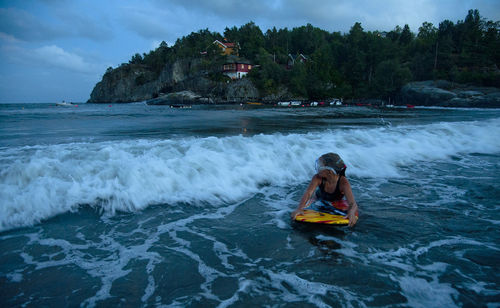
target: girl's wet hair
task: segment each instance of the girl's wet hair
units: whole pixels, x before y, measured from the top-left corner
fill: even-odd
[[[345,175],[346,164],[345,166],[345,164],[339,155],[335,153],[326,153],[316,160],[316,168],[317,172],[321,171],[322,170],[330,170],[335,172],[336,174],[341,175]]]

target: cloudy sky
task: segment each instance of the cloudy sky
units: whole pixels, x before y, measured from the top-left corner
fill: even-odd
[[[463,20],[469,9],[478,9],[482,17],[495,21],[500,20],[500,0],[494,0],[264,0],[55,0],[0,0],[0,103],[73,101],[82,102],[87,100],[95,84],[100,80],[107,67],[115,67],[129,60],[133,54],[148,52],[157,47],[162,40],[171,45],[180,37],[205,28],[222,33],[225,27],[240,26],[252,20],[264,31],[274,26],[278,28],[302,26],[308,23],[329,31],[347,32],[355,22],[360,22],[365,30],[389,31],[400,25],[408,24],[414,33],[425,20],[436,25],[447,18],[452,21]]]

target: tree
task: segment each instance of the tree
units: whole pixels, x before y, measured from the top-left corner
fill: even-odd
[[[255,60],[259,52],[260,48],[264,48],[265,43],[264,36],[262,32],[258,26],[253,22],[249,22],[238,29],[236,33],[227,33],[237,39],[237,41],[233,41],[239,43],[241,47],[240,55],[252,61]]]
[[[141,64],[143,63],[143,59],[141,55],[138,53],[136,53],[131,59],[129,62],[131,64]]]
[[[394,30],[393,30],[388,33],[387,34],[387,38],[389,38],[392,42],[396,42],[400,40],[399,39],[401,35],[402,30],[399,25],[397,25]]]
[[[290,89],[292,93],[298,96],[307,97],[307,73],[306,66],[303,64],[296,64],[298,65],[294,65],[291,71],[290,78]]]
[[[413,34],[412,34],[408,25],[406,23],[399,37],[399,43],[406,46],[407,45],[411,42],[413,38]]]
[[[366,36],[360,23],[356,22],[351,28],[347,37],[347,42],[346,47],[349,52],[347,59],[346,65],[344,68],[344,74],[348,82],[351,86],[352,91],[351,95],[356,98],[357,94],[362,94],[362,88],[367,75],[366,64],[366,53],[364,47],[366,42],[365,38]]]
[[[378,64],[376,70],[374,83],[379,91],[378,95],[382,97],[391,96],[395,94],[401,87],[412,79],[412,75],[410,69],[405,66],[401,66],[395,59],[384,61]]]

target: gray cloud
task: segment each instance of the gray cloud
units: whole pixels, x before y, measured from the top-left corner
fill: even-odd
[[[41,41],[48,40],[67,35],[66,30],[64,29],[54,27],[43,22],[37,17],[26,11],[13,8],[0,8],[0,31],[15,38],[27,41]]]
[[[34,60],[40,63],[40,64],[44,64],[50,67],[55,67],[80,73],[95,73],[97,69],[96,65],[88,63],[80,56],[76,54],[68,52],[61,48],[55,45],[50,45],[34,49],[31,53]]]
[[[92,40],[100,41],[112,38],[112,32],[110,26],[101,20],[98,22],[77,12],[59,9],[54,11],[57,13],[49,17],[50,21],[41,19],[42,18],[24,10],[13,8],[0,8],[0,32],[4,33],[24,41],[48,41],[60,38],[69,38],[80,37]]]
[[[370,0],[314,0],[276,0],[272,1],[252,0],[243,1],[223,0],[206,1],[202,0],[171,0],[167,1],[153,0],[154,5],[160,9],[170,8],[174,6],[182,8],[192,16],[197,16],[191,19],[197,24],[196,17],[213,19],[229,27],[250,21],[254,21],[265,30],[274,26],[278,28],[301,26],[310,23],[329,31],[336,31],[347,32],[355,22],[361,22],[365,30],[391,30],[397,25],[409,24],[413,31],[418,31],[418,27],[425,21],[431,22],[437,25],[441,21],[448,19],[454,22],[464,18],[469,9],[478,9],[485,18],[496,20],[500,19],[500,1],[494,0],[471,1],[467,0],[446,0],[442,1],[428,0],[403,1],[397,0],[374,1]]]
[[[68,27],[68,35],[72,37],[80,37],[96,41],[105,41],[113,38],[113,34],[112,27],[108,18],[101,16],[96,16],[90,17],[77,11],[63,10],[59,10],[57,14],[58,19],[64,27]]]
[[[184,7],[189,12],[195,12],[202,13],[205,15],[214,15],[228,20],[232,20],[247,16],[257,17],[258,16],[267,16],[269,11],[276,12],[275,6],[279,5],[280,1],[273,1],[251,0],[242,1],[220,0],[205,1],[201,0],[190,0],[186,1],[182,0],[171,0],[167,2],[156,0],[154,2],[157,7],[165,8],[174,5]]]
[[[157,10],[145,8],[143,7],[139,9],[136,7],[124,7],[120,9],[119,18],[120,24],[125,26],[130,31],[144,38],[154,40],[172,39],[176,30],[176,22],[179,22],[178,17],[169,10]]]
[[[17,44],[2,44],[0,47],[0,54],[5,62],[6,59],[11,63],[20,64],[29,67],[38,67],[48,69],[52,69],[56,68],[65,71],[70,71],[75,73],[90,74],[98,74],[103,69],[103,65],[89,62],[83,57],[76,53],[67,51],[56,45],[47,45],[36,48],[27,48],[20,46]]]

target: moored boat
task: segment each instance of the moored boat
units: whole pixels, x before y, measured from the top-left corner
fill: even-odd
[[[290,102],[288,101],[281,101],[276,104],[279,106],[283,106],[287,107],[290,106]]]
[[[169,108],[185,109],[189,109],[193,107],[190,105],[177,104],[173,104],[169,106],[171,107]]]
[[[56,106],[71,106],[78,107],[78,105],[70,102],[68,103],[64,101],[63,101],[59,103],[56,103]]]

